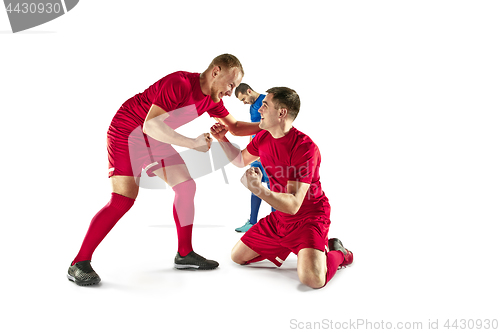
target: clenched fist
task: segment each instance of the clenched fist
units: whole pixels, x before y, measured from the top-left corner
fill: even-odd
[[[223,124],[218,122],[211,127],[210,131],[213,137],[219,141],[223,139],[228,131],[228,127],[227,126]]]
[[[241,179],[241,181],[245,187],[247,187],[252,193],[256,194],[256,192],[260,192],[262,184],[262,179],[263,175],[260,169],[256,167],[251,167],[244,173]]]
[[[212,140],[209,133],[203,133],[195,139],[194,145],[193,149],[194,149],[201,152],[206,152],[210,149]]]

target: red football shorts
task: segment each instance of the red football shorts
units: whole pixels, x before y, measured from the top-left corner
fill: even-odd
[[[185,164],[185,162],[176,150],[171,145],[153,139],[142,132],[142,128],[138,127],[132,131],[123,131],[111,126],[107,134],[107,145],[109,166],[108,173],[108,177],[116,175],[140,177],[143,168],[150,177],[155,176],[153,172],[163,167],[172,165]]]
[[[263,218],[246,232],[240,240],[246,245],[263,257],[274,263],[277,267],[281,266],[291,252],[297,255],[300,250],[304,248],[313,248],[324,252],[327,247],[330,222],[329,218],[321,216],[310,217],[293,223],[285,224],[280,222],[276,211]]]

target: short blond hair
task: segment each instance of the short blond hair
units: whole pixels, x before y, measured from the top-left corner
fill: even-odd
[[[233,55],[229,54],[223,54],[214,58],[211,63],[211,66],[218,66],[223,67],[227,69],[230,69],[235,67],[239,69],[241,71],[242,75],[244,75],[244,71],[241,63],[238,59],[238,58]]]

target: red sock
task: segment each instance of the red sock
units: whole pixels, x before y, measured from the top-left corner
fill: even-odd
[[[77,262],[85,260],[91,260],[92,255],[96,248],[118,221],[134,204],[135,200],[112,192],[111,200],[96,214],[92,220],[79,252],[73,261],[72,265]]]
[[[196,190],[196,185],[193,179],[180,183],[172,187],[175,193],[174,201],[173,214],[176,226],[178,238],[178,251],[181,256],[185,256],[193,251],[192,244],[192,231],[194,219],[194,198]]]
[[[328,283],[335,274],[338,269],[340,265],[344,260],[344,254],[340,251],[330,251],[326,254],[327,256],[327,269],[325,285]]]

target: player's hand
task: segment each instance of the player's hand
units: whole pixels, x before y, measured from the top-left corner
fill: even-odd
[[[263,175],[260,169],[256,167],[251,167],[244,173],[241,179],[242,184],[246,187],[253,193],[259,192],[262,185],[262,179]]]
[[[210,149],[212,140],[209,133],[203,133],[195,139],[194,145],[193,149],[202,152],[206,152]]]
[[[219,122],[218,122],[211,127],[210,131],[213,137],[219,141],[223,139],[228,131],[228,126],[225,125]]]

